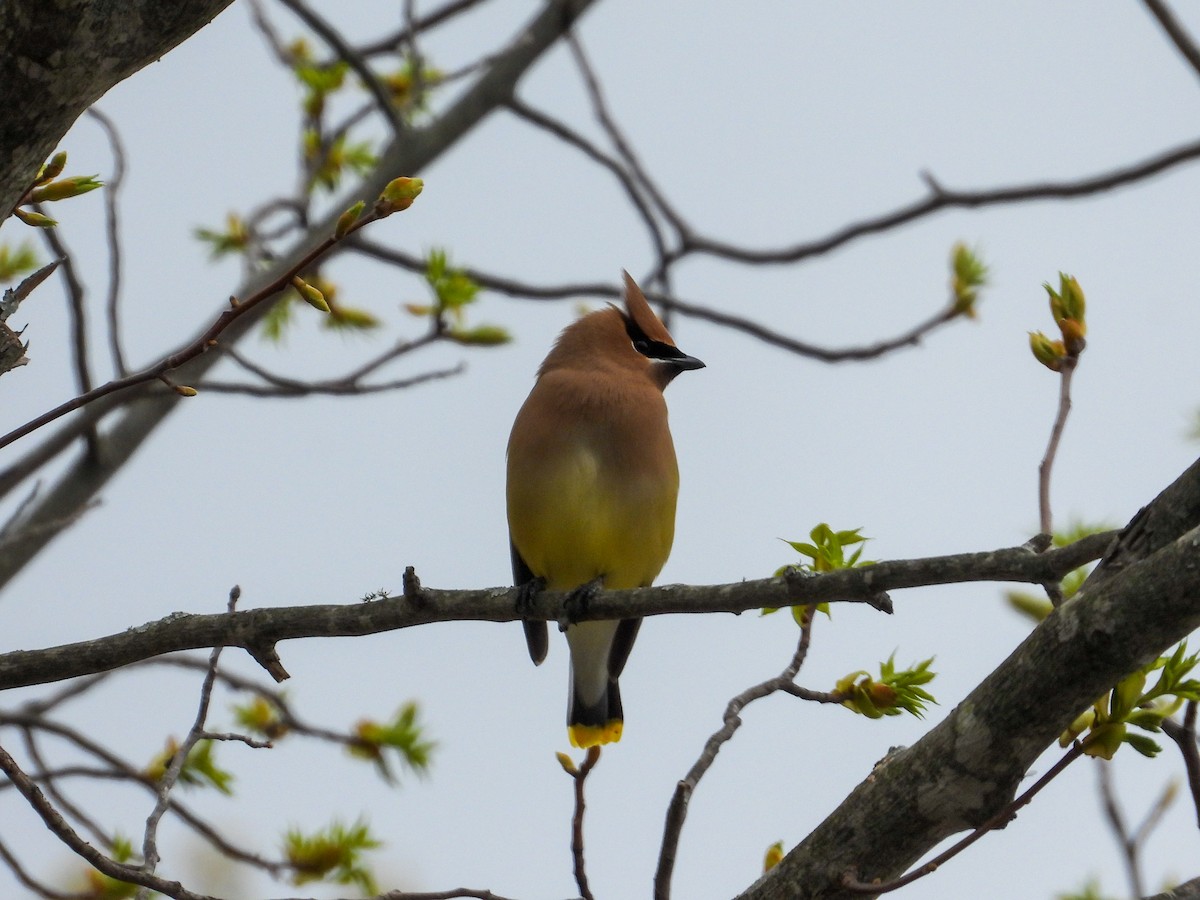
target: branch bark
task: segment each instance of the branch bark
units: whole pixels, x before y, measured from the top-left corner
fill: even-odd
[[[411,572],[405,582],[414,586],[400,597],[340,605],[275,607],[220,614],[174,613],[160,620],[105,637],[46,649],[0,653],[0,690],[52,682],[113,669],[165,653],[218,646],[242,647],[259,659],[272,659],[278,641],[301,638],[367,635],[436,622],[459,621],[517,622],[517,589],[435,590],[421,587]],[[817,575],[771,578],[712,586],[671,585],[603,592],[591,601],[578,620],[615,619],[675,613],[739,613],[751,609],[833,601],[878,603],[881,592],[893,589],[972,581],[1012,581],[1038,584],[1059,579],[1069,571],[1099,557],[1115,536],[1110,531],[1040,555],[1024,547],[987,552],[876,563],[872,566]],[[558,622],[568,593],[546,591],[534,598],[528,617]]]
[[[214,19],[233,0],[176,0],[167,4],[156,0],[60,0],[50,3],[16,0],[0,5],[0,106],[6,111],[0,123],[0,218],[7,217],[31,183],[39,167],[52,153],[77,118],[113,86],[159,58]]]
[[[984,822],[1010,801],[1027,770],[1074,717],[1127,673],[1143,665],[1200,626],[1200,606],[1194,601],[1200,590],[1200,460],[1133,519],[1110,554],[1076,596],[1056,610],[942,722],[916,744],[887,758],[822,824],[765,876],[739,896],[741,900],[845,900],[865,896],[842,887],[844,876],[866,883],[894,880],[945,837]]]

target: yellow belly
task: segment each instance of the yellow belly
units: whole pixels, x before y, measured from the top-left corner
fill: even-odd
[[[509,478],[508,507],[512,541],[533,573],[546,579],[548,589],[568,590],[604,575],[606,588],[618,589],[649,585],[662,568],[670,552],[673,536],[678,477],[673,465],[665,477],[617,471],[582,445],[560,454],[554,467],[543,466],[536,477]]]

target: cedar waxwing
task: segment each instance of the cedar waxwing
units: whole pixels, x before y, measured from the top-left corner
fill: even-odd
[[[536,384],[515,419],[507,452],[507,509],[515,583],[528,589],[574,590],[582,601],[597,587],[624,589],[650,585],[667,560],[673,539],[678,488],[678,469],[662,391],[680,371],[703,368],[704,362],[681,353],[629,274],[625,273],[625,312],[613,306],[587,315],[566,328],[539,369]],[[634,643],[641,619],[580,622],[565,629],[572,659],[567,728],[573,746],[587,747],[619,740],[624,721],[617,681]],[[549,645],[545,621],[524,623],[529,652],[536,665],[543,661]]]

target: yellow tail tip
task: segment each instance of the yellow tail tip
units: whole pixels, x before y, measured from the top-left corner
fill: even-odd
[[[575,724],[569,725],[568,730],[570,742],[573,747],[584,749],[599,745],[618,742],[621,738],[623,729],[623,720],[611,720],[602,726]]]

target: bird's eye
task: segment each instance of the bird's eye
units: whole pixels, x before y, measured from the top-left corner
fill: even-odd
[[[645,356],[649,356],[650,346],[649,341],[643,340],[633,340],[633,348],[639,353]]]

